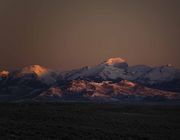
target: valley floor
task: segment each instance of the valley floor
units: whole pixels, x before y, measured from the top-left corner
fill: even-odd
[[[108,140],[112,139],[117,140],[176,140],[180,139],[180,105],[170,105],[136,104],[132,105],[128,104],[115,104],[105,103],[101,104],[95,103],[73,103],[67,103],[0,103],[0,139],[4,140],[7,139],[20,139],[24,140],[31,139],[51,139],[74,140],[89,139],[93,140],[95,139]]]

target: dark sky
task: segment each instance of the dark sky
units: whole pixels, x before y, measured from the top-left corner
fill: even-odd
[[[0,69],[13,69],[34,64],[39,64],[51,68],[59,70],[67,70],[87,65],[94,65],[110,57],[121,57],[126,59],[130,65],[139,64],[144,64],[156,66],[170,63],[180,68],[180,0],[171,0],[0,0]]]

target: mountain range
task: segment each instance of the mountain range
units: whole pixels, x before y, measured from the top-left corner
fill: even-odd
[[[144,65],[129,66],[127,62],[121,58],[111,58],[97,65],[90,67],[87,66],[82,68],[64,72],[57,72],[43,67],[38,65],[34,65],[11,71],[0,71],[0,101],[24,101],[28,100],[35,101],[64,101],[68,100],[83,101],[138,101],[149,101],[180,100],[180,70],[170,65],[171,64],[156,67],[152,67]]]

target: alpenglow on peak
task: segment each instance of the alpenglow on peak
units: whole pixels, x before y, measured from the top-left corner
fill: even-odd
[[[48,72],[48,69],[45,68],[39,65],[31,65],[33,66],[24,67],[21,71],[21,73],[25,74],[30,73],[34,73],[38,75],[39,76],[40,76]]]
[[[105,61],[104,64],[109,65],[107,66],[112,66],[116,67],[123,68],[123,69],[128,67],[128,65],[125,60],[119,57],[114,57],[116,58],[111,58]]]
[[[123,59],[119,57],[115,57],[117,58],[111,58],[104,62],[107,63],[105,64],[112,65],[120,63],[125,63],[127,62]]]

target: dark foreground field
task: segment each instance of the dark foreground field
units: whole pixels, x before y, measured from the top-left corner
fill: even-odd
[[[20,139],[24,140],[29,139],[44,139],[55,139],[72,140],[89,139],[93,140],[95,139],[108,140],[112,139],[117,140],[168,140],[176,140],[180,139],[180,106],[170,105],[141,105],[113,104],[105,104],[83,103],[49,103],[47,104],[43,103],[39,104],[29,103],[20,103],[16,104],[0,103],[0,140],[11,139]]]

